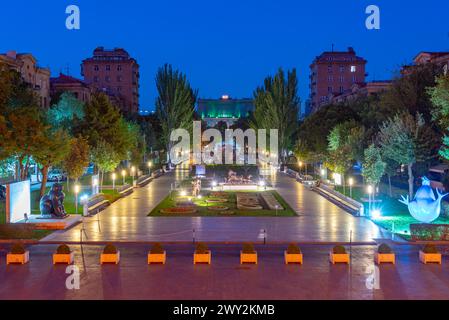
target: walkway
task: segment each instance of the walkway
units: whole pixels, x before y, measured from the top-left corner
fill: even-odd
[[[84,224],[87,236],[87,241],[125,241],[132,242],[144,241],[179,242],[192,241],[194,229],[196,240],[201,241],[233,242],[254,241],[263,241],[265,229],[267,242],[300,242],[304,243],[325,242],[349,242],[352,230],[352,242],[370,242],[376,238],[385,238],[389,235],[382,235],[378,227],[370,221],[363,218],[355,218],[343,210],[284,174],[278,174],[275,178],[274,182],[279,192],[298,213],[298,217],[199,217],[195,218],[185,217],[147,217],[148,213],[167,195],[171,183],[181,180],[186,172],[177,171],[158,178],[142,189],[136,189],[134,193],[128,197],[121,199],[99,214],[100,224],[97,217],[85,218]],[[81,225],[68,230],[55,232],[43,240],[67,242],[80,240]]]

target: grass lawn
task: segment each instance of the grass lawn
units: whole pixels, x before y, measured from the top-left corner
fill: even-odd
[[[272,194],[285,209],[276,211],[274,210],[257,210],[253,211],[249,210],[238,210],[236,204],[236,192],[228,191],[230,192],[225,192],[228,198],[228,202],[214,203],[207,203],[206,200],[217,199],[217,198],[206,196],[201,199],[193,199],[193,201],[196,205],[197,212],[193,214],[165,214],[160,212],[161,209],[176,208],[176,199],[186,199],[189,197],[180,197],[173,193],[173,200],[169,195],[148,215],[151,216],[178,217],[183,216],[241,216],[275,217],[273,216],[288,217],[297,216],[294,211],[276,191],[265,191]],[[208,209],[208,206],[225,206],[229,208],[229,210],[221,212],[213,211]]]
[[[79,179],[79,184],[86,186],[91,186],[92,184],[92,175],[85,175]],[[105,186],[112,186],[113,183],[112,179],[112,175],[113,174],[109,173],[104,175],[103,184]],[[116,187],[119,187],[123,185],[123,178],[121,174],[121,172],[117,172],[117,177],[115,183],[116,183]],[[129,176],[129,171],[125,177],[125,184],[131,184],[132,186],[133,180],[132,176]],[[70,187],[73,188],[75,182],[71,181],[70,182]],[[135,179],[137,180],[137,175]]]
[[[5,202],[0,202],[0,225],[6,223],[6,213]]]
[[[407,207],[398,201],[398,198],[390,197],[387,194],[381,193],[376,198],[376,200],[382,200],[382,202],[374,203],[373,208],[378,210],[382,213],[380,217],[372,220],[376,224],[385,229],[401,236],[407,240],[410,239],[410,224],[420,224],[421,222],[413,218],[410,214]],[[368,199],[368,196],[362,187],[353,187],[352,193],[352,198],[363,203],[362,198]],[[449,224],[449,218],[445,217],[442,214],[439,218],[431,224]],[[369,208],[368,203],[365,202],[365,212],[368,212]],[[343,193],[343,187],[337,187],[336,190]],[[347,186],[345,194],[349,196],[349,189]],[[407,189],[402,193],[407,194]],[[447,207],[447,204],[443,205]]]

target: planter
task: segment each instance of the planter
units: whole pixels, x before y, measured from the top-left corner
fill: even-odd
[[[198,211],[194,208],[190,207],[175,207],[177,208],[173,208],[161,209],[160,212],[164,214],[192,214],[197,212]]]
[[[209,210],[214,211],[225,211],[229,210],[229,207],[223,206],[212,206],[208,207]]]
[[[424,253],[423,251],[419,251],[419,260],[423,263],[425,264],[430,263],[436,263],[441,264],[442,262],[442,255],[439,253]]]
[[[74,252],[69,253],[71,254],[59,254],[57,253],[53,254],[53,264],[72,264],[74,260]]]
[[[290,254],[285,251],[284,254],[285,260],[285,264],[303,264],[303,254],[299,253],[300,254]]]
[[[193,263],[196,264],[211,264],[211,251],[207,251],[207,253],[194,253],[194,259]]]
[[[151,253],[151,251],[148,255],[148,264],[165,264],[166,262],[166,251],[163,252],[165,253]]]
[[[102,253],[100,259],[100,263],[103,264],[118,264],[120,260],[120,253],[118,250],[116,254],[106,254]]]
[[[395,254],[393,253],[384,254],[380,253],[376,253],[375,256],[375,262],[378,264],[386,263],[390,263],[395,264]]]
[[[221,199],[209,199],[205,201],[208,203],[224,203],[228,202],[228,199],[224,199],[225,198]]]
[[[350,262],[350,255],[346,253],[347,254],[336,254],[332,252],[330,252],[329,257],[330,262],[333,264],[340,263],[344,263],[349,264]]]
[[[243,253],[241,250],[240,255],[240,264],[258,264],[258,257],[257,253]]]
[[[25,264],[29,262],[29,251],[26,251],[26,252],[22,254],[18,254],[8,253],[7,256],[7,264]]]

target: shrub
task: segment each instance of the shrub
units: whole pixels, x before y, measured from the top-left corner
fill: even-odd
[[[61,244],[63,245],[59,245],[56,251],[57,254],[70,254],[71,252],[70,248],[65,244]]]
[[[152,254],[163,254],[164,252],[164,250],[161,244],[159,243],[155,243],[151,249],[150,252]]]
[[[242,252],[246,254],[252,254],[256,253],[254,246],[252,243],[245,243],[243,246]]]
[[[439,252],[435,245],[431,244],[426,244],[428,245],[425,245],[422,251],[427,254],[435,254],[439,253]]]
[[[209,249],[208,251],[208,246],[206,244],[202,243],[198,243],[196,246],[196,251],[194,251],[198,254],[204,254],[208,253]]]
[[[333,253],[336,254],[346,254],[346,250],[345,247],[338,245],[339,246],[335,246],[333,249]]]
[[[103,254],[117,254],[118,251],[116,247],[112,244],[107,244],[104,249],[103,252]]]
[[[288,254],[301,254],[301,251],[298,245],[292,243],[292,244],[289,245],[287,251]]]
[[[379,245],[378,248],[378,253],[381,254],[389,254],[393,253],[392,249],[386,244],[382,243],[384,244]]]
[[[26,252],[25,248],[22,243],[17,243],[13,244],[13,245],[11,249],[11,253],[14,254],[24,254]]]

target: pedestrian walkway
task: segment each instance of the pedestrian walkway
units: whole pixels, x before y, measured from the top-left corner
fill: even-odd
[[[327,242],[371,242],[375,239],[388,237],[373,223],[367,219],[354,217],[319,195],[309,190],[291,178],[281,173],[274,177],[273,182],[278,191],[297,213],[298,217],[152,217],[148,217],[149,212],[168,194],[171,184],[184,178],[186,171],[175,171],[167,174],[155,180],[145,187],[137,190],[128,197],[121,199],[95,217],[84,219],[84,225],[88,241],[114,241],[135,242],[142,241],[185,242],[190,241],[194,238],[198,241],[234,242],[253,241],[263,241],[264,237],[269,242],[300,242],[304,243]],[[76,242],[80,240],[80,225],[68,230],[55,232],[42,241]]]

